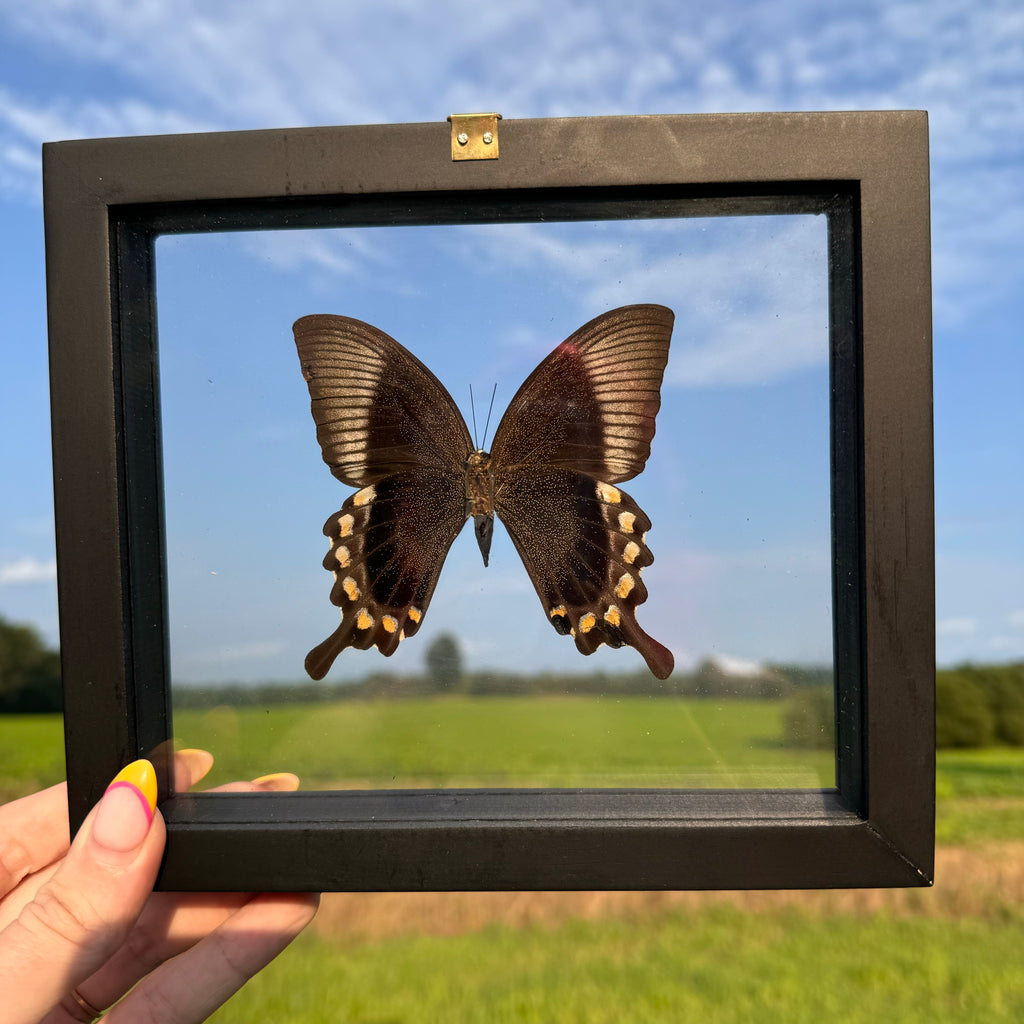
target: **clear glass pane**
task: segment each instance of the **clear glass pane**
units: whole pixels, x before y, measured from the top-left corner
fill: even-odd
[[[158,241],[158,300],[175,734],[181,743],[208,746],[218,757],[218,781],[292,769],[308,788],[549,785],[818,787],[833,785],[831,714],[832,654],[826,224],[822,216],[781,216],[324,230],[164,237]],[[641,626],[675,653],[676,672],[660,683],[631,648],[601,649],[587,659],[553,630],[514,548],[499,524],[486,570],[469,528],[453,544],[422,629],[387,660],[376,651],[344,650],[322,684],[305,679],[302,658],[337,626],[321,526],[350,493],[323,465],[291,331],[292,321],[307,313],[331,312],[363,319],[393,336],[433,370],[471,423],[468,387],[473,386],[479,431],[494,382],[498,390],[488,440],[508,400],[541,359],[581,324],[609,308],[637,302],[660,302],[674,309],[676,322],[651,457],[643,474],[623,485],[652,519],[648,601],[637,609]],[[442,634],[455,638],[465,671],[453,689],[426,675],[425,653]]]

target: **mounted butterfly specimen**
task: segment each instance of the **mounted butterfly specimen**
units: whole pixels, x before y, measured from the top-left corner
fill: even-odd
[[[640,572],[654,560],[644,540],[651,521],[627,493],[614,485],[640,474],[649,456],[674,317],[672,311],[660,305],[632,305],[606,312],[582,326],[542,361],[513,397],[496,431],[490,453],[475,448],[454,400],[427,367],[389,335],[363,322],[342,316],[314,315],[298,319],[293,329],[323,458],[336,478],[357,489],[323,527],[331,547],[322,564],[335,575],[330,601],[341,608],[341,624],[329,638],[309,652],[304,664],[311,678],[322,679],[342,649],[375,646],[387,657],[420,627],[451,544],[471,515],[485,567],[488,561],[495,512],[507,528],[555,631],[573,637],[580,652],[590,654],[602,644],[637,648],[656,677],[667,678],[674,666],[673,655],[638,626],[634,609],[648,597]]]

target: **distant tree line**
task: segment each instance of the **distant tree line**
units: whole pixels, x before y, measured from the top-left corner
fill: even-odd
[[[750,674],[729,673],[713,660],[705,660],[690,672],[678,671],[662,682],[643,669],[628,673],[596,672],[543,672],[528,674],[504,671],[466,672],[458,641],[449,634],[440,634],[425,648],[424,673],[402,673],[376,672],[358,682],[242,685],[180,686],[175,691],[175,705],[181,707],[207,707],[219,704],[271,704],[279,702],[333,701],[351,699],[398,699],[443,694],[482,696],[543,695],[743,697],[750,699],[779,700],[805,688],[832,686],[832,668],[780,665],[764,667]]]
[[[941,748],[986,746],[996,744],[1024,746],[1024,662],[1005,665],[964,666],[938,671],[936,683],[937,714],[936,719],[937,745]]]
[[[14,624],[0,617],[0,713],[54,712],[62,709],[62,700],[60,658],[57,652],[47,648],[35,629],[30,626]]]
[[[1002,665],[966,665],[936,671],[936,744],[938,748],[979,747],[994,745],[1024,746],[1024,662]],[[829,748],[834,745],[834,699],[832,686],[811,686],[795,695],[788,704],[784,716],[785,741],[792,746]]]
[[[644,670],[614,674],[603,670],[587,673],[542,672],[530,675],[503,671],[466,672],[458,640],[444,633],[425,648],[424,672],[403,674],[377,672],[358,682],[281,684],[224,684],[176,687],[174,698],[177,707],[204,707],[387,698],[396,699],[449,693],[479,696],[522,695],[662,696],[788,700],[783,715],[785,739],[792,746],[833,747],[834,725],[833,673],[831,667],[779,664],[766,666],[749,674],[732,673],[708,658],[689,672],[678,671],[662,682]],[[996,744],[1024,746],[1024,662],[1002,665],[966,665],[936,672],[936,735],[939,748],[984,746]],[[14,624],[0,617],[0,714],[61,711],[62,699],[59,653],[48,648],[32,626]]]

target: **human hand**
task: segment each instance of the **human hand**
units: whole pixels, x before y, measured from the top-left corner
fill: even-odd
[[[271,960],[310,922],[318,905],[318,894],[168,893],[152,891],[167,836],[156,802],[156,775],[148,761],[136,761],[120,773],[86,819],[74,842],[70,844],[65,783],[0,807],[0,1007],[8,1024],[63,1024],[95,1020],[104,1008],[120,1000],[103,1018],[105,1024],[134,1021],[186,1024],[201,1022]],[[185,791],[207,774],[214,760],[206,751],[188,750],[175,754],[175,790]],[[218,788],[222,791],[295,790],[299,781],[294,775],[281,774]]]

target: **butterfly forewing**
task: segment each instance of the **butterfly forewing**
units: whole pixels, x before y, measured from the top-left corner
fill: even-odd
[[[496,432],[491,454],[495,465],[509,471],[518,466],[550,466],[576,470],[607,482],[627,481],[642,470],[649,456],[674,317],[672,311],[663,306],[649,304],[621,307],[593,319],[567,338],[533,371],[511,401]]]
[[[466,425],[449,393],[425,365],[387,334],[361,321],[334,315],[314,315],[298,319],[293,328],[303,375],[309,388],[311,407],[324,460],[338,479],[351,486],[362,487],[395,472],[430,466],[458,474],[472,446]]]

